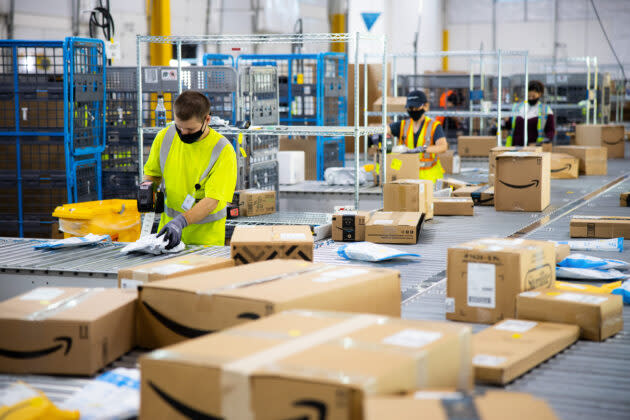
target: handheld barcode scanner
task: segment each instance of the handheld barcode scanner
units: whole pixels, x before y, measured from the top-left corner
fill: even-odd
[[[150,234],[153,227],[156,216],[164,211],[164,194],[162,185],[155,187],[152,181],[147,181],[140,184],[137,196],[137,204],[138,212],[144,215],[142,223],[141,237],[144,237]]]

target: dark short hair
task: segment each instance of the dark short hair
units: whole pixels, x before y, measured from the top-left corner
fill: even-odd
[[[190,90],[186,90],[181,93],[174,102],[175,115],[181,120],[186,121],[196,117],[199,121],[203,121],[206,116],[210,114],[210,101],[206,96],[199,92]]]
[[[544,92],[544,87],[543,83],[537,80],[532,80],[531,82],[530,80],[528,87],[528,91],[532,91],[540,93],[542,95]]]

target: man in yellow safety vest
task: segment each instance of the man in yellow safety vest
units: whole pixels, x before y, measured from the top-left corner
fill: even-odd
[[[448,150],[448,145],[441,123],[424,115],[429,109],[429,104],[426,95],[421,91],[411,91],[407,97],[406,106],[409,118],[389,124],[388,134],[397,138],[396,144],[402,147],[407,152],[418,152],[420,162],[419,179],[435,181],[443,177],[444,171],[437,155]]]
[[[168,242],[167,249],[173,248],[182,241],[186,244],[211,245],[224,245],[225,237],[226,204],[232,201],[237,179],[237,165],[235,150],[227,139],[209,127],[210,119],[210,101],[201,93],[191,90],[180,93],[174,104],[174,123],[158,133],[151,147],[149,158],[144,168],[144,181],[163,186],[165,198],[164,211],[161,217],[158,236],[163,236]]]

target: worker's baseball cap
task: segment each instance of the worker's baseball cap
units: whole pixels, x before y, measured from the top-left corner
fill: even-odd
[[[428,102],[427,98],[424,92],[417,90],[411,92],[407,95],[406,104],[406,108],[411,108],[420,107],[424,105],[424,104]]]

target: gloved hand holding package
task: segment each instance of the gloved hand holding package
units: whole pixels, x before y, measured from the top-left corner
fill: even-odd
[[[151,234],[141,238],[135,242],[127,245],[120,250],[121,253],[126,254],[132,252],[148,253],[149,254],[158,255],[168,253],[178,253],[185,249],[185,244],[180,241],[179,244],[172,248],[168,249],[167,250],[168,242],[163,236],[158,238],[156,234]]]

